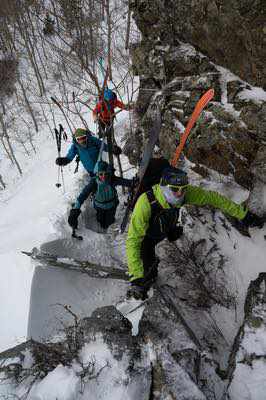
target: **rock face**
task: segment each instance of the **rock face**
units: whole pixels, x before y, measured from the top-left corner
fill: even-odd
[[[160,298],[160,293],[156,293],[141,324],[139,337],[131,337],[131,323],[119,312],[112,306],[103,307],[94,311],[91,317],[79,321],[73,326],[66,329],[66,336],[64,340],[50,343],[41,343],[31,340],[5,352],[0,354],[0,380],[1,384],[0,395],[7,396],[22,396],[28,394],[30,398],[40,398],[40,393],[44,393],[47,398],[54,398],[55,394],[53,381],[59,378],[61,383],[57,392],[57,398],[71,399],[75,398],[84,399],[92,397],[96,399],[123,398],[130,400],[162,399],[204,400],[213,396],[204,393],[207,389],[204,383],[204,358],[200,353],[200,345],[193,333],[180,319],[180,315],[170,306],[169,302]],[[67,394],[63,397],[64,378],[67,386]],[[169,313],[168,318],[163,317],[166,309]]]
[[[249,288],[245,306],[245,320],[236,339],[231,357],[229,370],[230,374],[230,382],[228,392],[231,400],[236,400],[240,399],[261,400],[265,399],[265,394],[266,386],[265,382],[266,366],[266,349],[265,345],[266,325],[266,273],[261,273],[257,279],[251,283]]]
[[[131,5],[136,22],[146,41],[147,38],[154,41],[159,36],[163,44],[167,43],[171,45],[175,44],[178,39],[191,44],[210,57],[214,62],[228,68],[243,79],[257,86],[266,87],[266,72],[265,67],[266,51],[265,47],[266,35],[265,21],[266,7],[264,0],[225,0],[221,1],[213,0],[172,0],[168,1],[156,0],[132,0]]]
[[[140,1],[130,1],[135,20],[142,34],[142,42],[132,48],[132,56],[135,73],[140,76],[140,89],[136,107],[136,118],[138,122],[135,141],[130,138],[124,150],[132,163],[137,163],[147,136],[147,121],[154,102],[160,102],[163,123],[160,135],[160,151],[166,158],[170,159],[196,103],[202,94],[210,88],[215,90],[215,100],[206,108],[189,138],[191,142],[184,151],[187,158],[195,164],[195,170],[203,172],[202,165],[207,175],[209,169],[213,169],[223,175],[233,176],[236,182],[248,189],[252,188],[256,178],[256,169],[251,167],[256,159],[257,152],[265,142],[266,124],[265,120],[266,94],[263,89],[253,88],[250,83],[265,86],[265,70],[262,61],[266,55],[259,49],[265,38],[261,19],[266,5],[259,1],[249,9],[250,1],[243,2],[227,0],[222,2],[212,1]],[[215,62],[229,67],[230,71],[216,65]],[[248,82],[241,81],[232,71]],[[254,57],[249,56],[254,52]]]
[[[62,398],[69,400],[76,398],[83,399],[91,398],[99,399],[121,398],[123,393],[127,399],[137,399],[144,400],[149,398],[151,379],[150,361],[143,351],[142,345],[131,334],[131,323],[112,306],[106,306],[93,312],[92,316],[76,322],[75,326],[65,329],[66,336],[59,341],[51,343],[39,343],[32,340],[0,354],[0,396],[14,397],[44,398]],[[54,380],[60,381],[58,388],[54,388]]]
[[[266,213],[266,146],[262,145],[257,153],[256,157],[254,161],[251,166],[253,174],[255,178],[253,184],[253,189],[249,197],[248,205],[251,210],[261,216],[264,216]]]
[[[135,338],[131,333],[131,324],[113,305],[96,309],[91,316],[76,322],[74,326],[65,329],[65,336],[44,344],[31,340],[5,352],[0,354],[0,396],[24,396],[28,394],[30,399],[40,398],[41,394],[49,398],[62,398],[69,400],[74,398],[85,399],[91,396],[95,399],[124,398],[131,400],[144,400],[152,398],[158,400],[170,399],[197,400],[215,399],[214,395],[221,394],[224,385],[215,372],[216,365],[206,352],[202,352],[201,344],[180,314],[166,287],[156,291],[147,308],[141,322],[139,335]],[[60,384],[56,392],[53,383],[60,380]],[[67,388],[63,397],[65,384]]]

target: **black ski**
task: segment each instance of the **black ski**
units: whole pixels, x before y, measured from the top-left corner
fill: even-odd
[[[161,116],[160,111],[157,106],[153,123],[149,131],[149,139],[144,149],[142,158],[137,175],[138,181],[137,187],[132,191],[129,199],[128,200],[127,206],[120,228],[120,232],[122,233],[125,231],[129,218],[130,213],[137,199],[140,187],[141,187],[142,181],[147,168],[151,157],[152,157],[154,148],[158,140],[161,126]]]
[[[128,281],[128,276],[126,273],[126,267],[123,269],[112,267],[107,267],[100,265],[87,261],[82,261],[70,258],[61,257],[40,251],[35,248],[31,251],[22,251],[22,253],[30,257],[38,263],[42,265],[54,268],[58,268],[72,270],[83,273],[85,273],[91,277],[95,278],[106,279],[108,278]]]

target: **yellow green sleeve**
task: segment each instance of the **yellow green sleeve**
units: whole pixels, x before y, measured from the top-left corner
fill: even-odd
[[[126,252],[127,258],[128,270],[130,277],[130,281],[138,278],[142,278],[144,275],[143,263],[141,257],[141,245],[144,238],[147,230],[149,226],[149,221],[151,213],[151,208],[149,202],[145,193],[139,197],[139,198],[134,208],[131,218],[129,226],[128,234],[126,242]]]
[[[193,186],[189,186],[186,191],[185,200],[185,204],[191,204],[201,206],[207,205],[219,209],[224,213],[241,220],[244,218],[248,210],[240,204],[238,204],[218,193],[213,191],[209,191],[199,187]]]

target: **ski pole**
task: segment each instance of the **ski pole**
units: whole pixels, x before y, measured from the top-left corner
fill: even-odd
[[[67,135],[62,125],[63,124],[59,124],[59,132],[57,128],[53,129],[55,130],[56,144],[57,142],[58,157],[62,156],[61,155],[61,148],[62,136],[65,141],[67,140]],[[58,175],[57,180],[56,187],[59,188],[63,185],[63,189],[65,193],[65,188],[63,172],[63,168],[62,166],[58,166]],[[58,181],[60,181],[60,173],[61,175],[62,184]]]
[[[112,169],[112,171],[114,167],[113,154],[112,152],[113,146],[112,136],[111,125],[106,125],[105,127],[105,131],[107,139],[108,153],[109,162],[110,166]]]
[[[64,167],[60,166],[61,176],[62,183],[64,194],[65,192],[65,186],[63,172],[63,168]]]
[[[60,146],[60,155],[61,153],[61,146],[62,136],[65,142],[66,140],[67,142],[68,136],[67,138],[67,134],[61,123],[59,125]],[[63,188],[64,193],[65,191],[65,187],[63,171],[63,167],[61,166],[60,165],[61,176]]]
[[[58,154],[58,157],[60,157],[61,151],[61,129],[59,132],[57,128],[54,128],[56,141]],[[61,169],[59,165],[58,166],[58,170],[57,183],[54,185],[58,188],[62,187],[61,186],[60,179],[60,175]],[[63,175],[62,176],[63,178]]]
[[[59,125],[61,135],[62,135],[64,140],[67,141],[68,137],[67,138],[67,134],[61,123]]]
[[[116,145],[116,143],[114,135],[114,129],[113,122],[114,124],[114,119],[113,117],[111,124],[109,126],[110,133],[112,144],[112,148],[113,150],[113,145]],[[119,153],[117,156],[116,154],[120,176],[122,179],[123,177],[123,172],[120,157]],[[122,192],[125,196],[125,189],[122,185]]]

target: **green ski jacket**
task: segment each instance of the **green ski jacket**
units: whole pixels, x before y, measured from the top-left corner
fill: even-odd
[[[128,268],[130,277],[130,281],[143,277],[144,273],[143,263],[141,257],[141,245],[149,226],[149,222],[151,215],[151,207],[145,192],[139,198],[135,206],[131,217],[126,244],[126,249]],[[186,189],[184,201],[183,205],[212,206],[219,209],[226,214],[241,220],[244,218],[248,210],[241,205],[236,203],[216,192],[212,191],[208,191],[200,187],[189,185]],[[165,200],[160,188],[159,183],[152,188],[156,199],[164,209],[170,208],[170,205]]]

